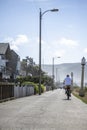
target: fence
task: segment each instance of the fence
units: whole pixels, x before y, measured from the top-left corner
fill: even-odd
[[[28,85],[26,86],[20,86],[22,87],[18,86],[14,86],[14,97],[17,98],[27,96],[34,95],[34,87],[32,85]]]
[[[15,86],[14,84],[10,83],[2,83],[1,81],[0,86],[0,101],[7,100],[13,98],[18,98],[27,96],[34,95],[34,87],[31,85],[23,86],[19,87],[21,86]]]
[[[9,98],[14,97],[14,84],[8,83],[0,83],[0,100],[6,99]]]

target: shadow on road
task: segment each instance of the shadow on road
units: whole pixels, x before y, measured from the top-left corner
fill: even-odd
[[[64,100],[68,100],[68,99],[61,99]],[[70,100],[72,99],[69,99],[69,101]]]

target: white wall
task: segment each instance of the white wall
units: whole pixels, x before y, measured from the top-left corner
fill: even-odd
[[[14,86],[14,97],[16,98],[23,97],[27,96],[34,95],[34,87],[29,85],[30,86],[20,86],[22,87],[18,86]]]

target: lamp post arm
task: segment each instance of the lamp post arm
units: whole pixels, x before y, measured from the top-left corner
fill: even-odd
[[[50,11],[53,12],[59,11],[59,9],[49,9],[51,10],[47,10],[42,13],[41,16],[42,17],[45,13]],[[40,8],[40,10],[41,10],[41,9]]]
[[[52,10],[48,10],[44,11],[41,15],[41,17],[47,12],[51,11]]]

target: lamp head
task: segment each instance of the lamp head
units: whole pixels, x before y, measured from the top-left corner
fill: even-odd
[[[86,64],[86,60],[84,56],[81,61],[81,65],[85,65]]]
[[[57,58],[61,58],[59,55]]]
[[[59,11],[59,9],[52,9],[49,11],[54,12]]]

